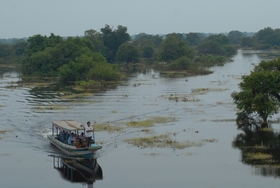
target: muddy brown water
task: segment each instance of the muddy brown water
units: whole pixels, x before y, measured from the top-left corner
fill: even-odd
[[[62,188],[81,187],[135,187],[167,187],[205,187],[212,188],[233,187],[279,187],[279,177],[276,172],[263,173],[257,167],[241,162],[241,153],[239,149],[232,147],[232,143],[237,134],[242,131],[237,130],[234,120],[236,109],[232,102],[230,95],[233,91],[237,91],[241,76],[250,72],[253,68],[254,64],[258,64],[265,57],[260,55],[260,51],[238,51],[232,62],[220,67],[210,68],[215,72],[211,75],[182,78],[164,78],[157,72],[151,70],[138,74],[114,89],[100,92],[92,92],[75,96],[73,91],[50,87],[41,88],[37,87],[19,86],[16,82],[21,79],[18,73],[10,70],[1,70],[0,75],[0,130],[7,130],[6,134],[0,134],[0,166],[1,187],[58,187]],[[85,123],[90,120],[94,124],[106,123],[106,125],[124,127],[119,131],[101,131],[95,133],[96,141],[104,147],[96,153],[97,161],[102,170],[102,177],[93,182],[87,182],[82,178],[71,181],[60,171],[55,167],[54,159],[50,155],[60,155],[58,151],[47,142],[46,135],[50,133],[51,120],[72,119]],[[188,148],[180,149],[169,147],[138,147],[124,142],[124,139],[169,134],[172,140],[191,143]],[[127,127],[126,122],[141,121],[154,117],[174,117],[176,121],[156,124],[149,128],[133,127]],[[274,129],[279,129],[279,124],[274,124]]]

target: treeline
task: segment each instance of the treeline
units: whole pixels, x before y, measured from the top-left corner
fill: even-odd
[[[132,38],[127,32],[127,28],[123,26],[119,26],[115,29],[107,25],[98,31],[92,29],[85,31],[84,36],[78,37],[62,37],[51,33],[50,37],[39,35],[32,36],[27,39],[0,40],[0,63],[8,63],[17,62],[21,64],[24,75],[49,76],[58,76],[62,82],[85,81],[98,81],[102,80],[106,81],[115,80],[119,80],[122,76],[120,69],[120,65],[127,65],[133,64],[147,62],[163,70],[171,70],[195,72],[202,67],[207,67],[215,65],[220,65],[226,62],[228,58],[235,54],[237,47],[267,47],[270,38],[278,33],[278,30],[273,30],[270,28],[264,28],[251,37],[248,33],[244,33],[237,31],[231,31],[228,35],[220,34],[213,34],[209,35],[201,33],[189,33],[187,34],[173,33],[165,35],[152,35],[141,33]],[[253,46],[248,44],[255,44]]]

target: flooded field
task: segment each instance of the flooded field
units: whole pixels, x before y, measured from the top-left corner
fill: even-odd
[[[20,78],[17,72],[2,69],[0,73],[0,165],[1,187],[57,187],[64,188],[79,187],[114,188],[132,187],[136,188],[151,187],[205,187],[209,188],[264,187],[279,187],[280,168],[276,164],[265,166],[255,165],[245,160],[243,152],[232,144],[241,131],[235,126],[235,117],[236,109],[230,96],[233,91],[238,91],[238,84],[242,75],[249,74],[255,65],[268,57],[257,51],[238,51],[232,62],[220,67],[211,68],[215,73],[205,76],[199,76],[184,78],[166,78],[151,70],[136,75],[118,87],[103,91],[91,91],[83,92],[46,85],[36,87],[17,83]],[[87,166],[101,167],[98,172],[90,181],[84,177],[72,179],[61,171],[63,165],[78,164],[74,161],[52,158],[59,153],[46,139],[46,135],[50,133],[51,121],[62,119],[72,119],[84,123],[91,121],[95,129],[95,140],[104,147],[97,152],[95,164],[83,164]],[[274,130],[279,130],[279,124],[273,123]],[[63,160],[64,164],[59,166],[57,160]],[[261,155],[265,158],[270,156]]]

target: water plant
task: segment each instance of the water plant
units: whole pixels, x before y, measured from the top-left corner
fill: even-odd
[[[126,123],[127,126],[132,127],[151,127],[155,125],[156,124],[162,124],[170,122],[174,122],[177,121],[175,117],[153,117],[151,118],[146,120],[140,121],[136,121],[132,120],[132,121]]]
[[[97,131],[106,131],[111,132],[122,131],[123,129],[123,127],[115,125],[113,126],[108,124],[102,123],[100,124],[95,124],[94,126],[94,130]]]

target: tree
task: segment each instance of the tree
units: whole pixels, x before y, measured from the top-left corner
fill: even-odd
[[[193,46],[197,46],[201,41],[201,39],[198,33],[188,33],[186,36],[186,38],[188,45]]]
[[[266,37],[267,37],[274,33],[274,30],[272,28],[268,27],[266,28],[265,28],[257,32],[255,36],[258,42],[261,43],[265,43],[265,41]]]
[[[77,81],[88,81],[92,80],[99,81],[107,81],[116,80],[120,79],[121,75],[117,70],[115,66],[107,63],[105,58],[99,53],[92,53],[88,52],[83,54],[79,57],[69,63],[64,65],[59,68],[59,75],[60,79],[62,82]]]
[[[141,34],[136,35],[134,41],[133,39],[133,44],[137,46],[138,47],[143,58],[152,59],[154,55],[154,54],[157,50],[161,44],[163,39],[161,36],[157,35],[150,35],[143,33],[139,33]]]
[[[105,45],[104,44],[103,40],[102,35],[101,33],[96,31],[97,30],[89,29],[91,30],[86,30],[85,33],[85,38],[89,39],[92,42],[93,46],[93,50],[94,52],[98,52],[102,53],[103,56],[106,57],[108,56],[107,51],[107,49]]]
[[[230,56],[235,54],[236,53],[236,49],[230,44],[228,37],[224,35],[219,34],[217,35],[212,35],[203,40],[197,47],[199,54],[211,55],[215,55]]]
[[[234,30],[236,31],[231,31],[228,33],[228,37],[230,41],[230,43],[236,45],[236,44],[240,44],[243,37],[245,37],[245,34],[239,31],[238,31]]]
[[[169,71],[170,70],[188,70],[190,68],[191,64],[191,60],[188,58],[184,56],[180,57],[180,58],[176,60],[171,63],[168,64]]]
[[[128,43],[123,43],[119,48],[117,54],[117,58],[116,56],[117,61],[126,62],[132,62],[134,63],[139,62],[140,53],[138,48],[134,45],[131,43],[130,43],[126,42]]]
[[[250,37],[245,37],[241,39],[241,46],[244,47],[254,47],[256,42],[255,39],[256,38]]]
[[[39,34],[28,38],[27,42],[28,44],[26,50],[27,55],[30,55],[37,52],[42,51],[46,48],[49,47],[53,47],[57,44],[63,41],[62,37],[54,35],[52,32],[51,35],[49,37],[40,35]]]
[[[105,54],[107,54],[106,58],[108,62],[114,62],[116,57],[117,52],[120,45],[130,40],[130,37],[128,33],[127,32],[127,27],[126,27],[119,25],[116,30],[112,30],[114,29],[108,25],[105,25],[105,27],[101,29],[102,36],[104,44],[106,47],[108,52]]]
[[[160,60],[162,60],[168,62],[178,59],[183,56],[185,56],[190,59],[193,59],[195,52],[194,54],[194,50],[189,47],[186,43],[182,36],[178,34],[169,34],[171,35],[167,35],[165,39],[163,40],[160,51]]]
[[[240,127],[241,126],[253,124],[258,128],[259,124],[263,127],[267,127],[268,123],[267,121],[269,116],[278,113],[280,105],[280,98],[279,94],[280,82],[280,74],[279,70],[280,64],[280,58],[277,60],[273,60],[269,62],[262,61],[259,65],[255,67],[254,71],[250,75],[242,76],[242,82],[239,84],[240,92],[233,92],[231,96],[240,111],[237,114],[237,121]]]
[[[67,64],[74,60],[78,57],[85,53],[91,53],[93,48],[91,41],[87,39],[78,37],[69,37],[65,40],[61,41],[53,47],[42,47],[39,45],[35,48],[34,52],[30,54],[24,58],[22,63],[23,73],[27,75],[36,75],[53,76],[58,74],[58,70],[62,65]],[[42,42],[41,45],[45,46],[46,43]],[[57,42],[48,43],[53,45]],[[38,38],[42,38],[37,36],[34,38]],[[43,50],[36,51],[41,48]],[[35,47],[37,45],[31,45]]]

